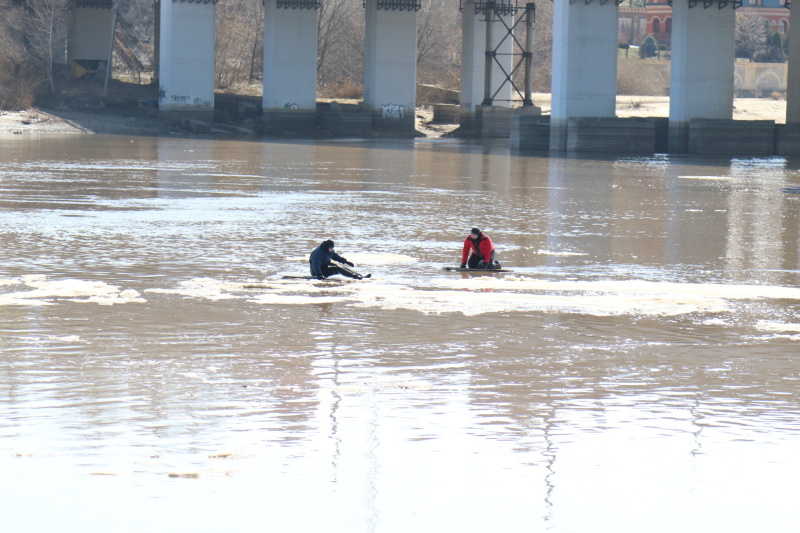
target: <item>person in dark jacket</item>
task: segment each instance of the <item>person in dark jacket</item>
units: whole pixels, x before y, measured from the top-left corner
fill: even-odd
[[[462,261],[461,268],[484,269],[500,269],[501,265],[495,261],[495,250],[491,239],[478,228],[472,228],[471,232],[467,237],[464,242],[462,253]]]
[[[348,261],[343,257],[334,252],[335,243],[331,240],[325,240],[311,254],[309,260],[311,275],[316,278],[322,280],[334,275],[339,274],[359,280],[372,275],[370,274],[364,276],[346,267],[354,267],[353,263]],[[341,264],[332,264],[332,260]]]

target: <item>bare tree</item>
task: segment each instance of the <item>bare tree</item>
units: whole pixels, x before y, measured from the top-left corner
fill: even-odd
[[[737,56],[752,59],[755,52],[766,47],[767,31],[768,24],[765,18],[758,15],[755,11],[746,9],[739,9],[736,13],[735,40]]]
[[[552,51],[553,29],[553,3],[549,1],[541,1],[536,4],[536,17],[534,27],[533,73],[533,90],[536,92],[542,92],[549,93],[551,89]]]
[[[144,71],[153,69],[155,46],[154,24],[155,10],[158,6],[153,4],[153,0],[127,0],[114,3],[118,13],[117,21],[118,25],[115,44],[115,53],[117,57],[127,68],[140,74]]]
[[[0,109],[12,109],[17,110],[30,108],[32,104],[34,88],[41,83],[42,78],[36,71],[23,45],[24,9],[20,6],[9,3],[0,6],[0,48],[3,52],[0,56]]]
[[[417,61],[419,82],[452,87],[457,87],[460,68],[461,38],[461,17],[458,0],[428,0],[422,2],[422,7],[418,13],[417,34]]]
[[[356,97],[363,88],[363,72],[365,15],[361,0],[322,0],[318,21],[318,59],[317,66],[319,87],[322,93],[334,96],[338,93],[343,97]]]
[[[69,0],[27,0],[27,14],[24,28],[28,51],[32,59],[47,81],[51,93],[56,95],[55,80],[56,64],[66,64],[66,41],[71,15]]]
[[[263,31],[264,9],[260,0],[239,0],[231,3],[218,3],[216,7],[216,64],[217,86],[224,87],[245,82],[249,83],[262,71]]]

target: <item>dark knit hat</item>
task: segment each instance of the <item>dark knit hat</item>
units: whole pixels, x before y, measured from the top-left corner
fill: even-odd
[[[480,236],[481,232],[478,228],[472,228],[471,233],[476,235],[479,236]]]
[[[322,242],[322,244],[323,248],[327,249],[332,248],[334,248],[334,241],[330,240],[326,240]]]

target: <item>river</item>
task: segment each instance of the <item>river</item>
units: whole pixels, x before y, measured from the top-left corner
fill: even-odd
[[[781,158],[617,157],[548,157],[512,152],[505,141],[482,143],[441,139],[305,142],[277,142],[86,135],[0,135],[0,520],[8,533],[77,532],[555,532],[796,531],[800,518],[794,490],[800,474],[800,201],[800,162]],[[336,241],[336,251],[373,278],[356,283],[283,279],[284,275],[306,275],[308,253],[327,237]],[[514,272],[476,275],[442,271],[459,264],[463,240],[475,225],[493,238],[500,263]]]

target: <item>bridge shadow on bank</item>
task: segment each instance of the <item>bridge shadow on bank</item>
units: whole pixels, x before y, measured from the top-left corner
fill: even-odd
[[[578,153],[624,153],[639,154],[672,153],[749,156],[800,155],[800,126],[777,124],[772,120],[694,119],[681,123],[672,122],[666,117],[572,117],[560,124],[554,124],[550,115],[542,115],[538,108],[480,107],[471,112],[462,110],[457,104],[433,104],[432,124],[451,124],[455,128],[447,137],[475,139],[509,139],[513,148],[536,152],[562,151]],[[260,112],[260,100],[244,100],[240,97],[218,96],[216,108],[226,114],[251,114],[241,119],[244,127],[254,127],[261,135],[280,137],[308,136],[312,137],[407,138],[423,136],[414,126],[414,113],[406,111],[401,117],[395,109],[389,116],[369,112],[362,103],[319,102],[315,112],[302,117],[293,110]],[[562,141],[554,140],[554,129],[560,129],[556,134]]]
[[[684,123],[671,125],[668,117],[617,118],[613,117],[575,117],[566,120],[566,151],[582,153],[591,152],[633,153],[640,154],[664,153],[711,154],[749,156],[800,155],[800,126],[789,126],[769,120],[754,120],[692,119]],[[511,118],[510,137],[514,148],[538,151],[550,149],[551,137],[550,116],[535,117],[521,115]]]
[[[472,139],[508,139],[514,149],[533,152],[559,152],[591,154],[648,154],[661,153],[751,156],[800,155],[800,126],[777,124],[772,120],[692,119],[684,123],[671,123],[667,117],[574,117],[556,124],[536,107],[510,109],[501,107],[481,106],[471,111],[462,109],[457,103],[434,104],[431,124],[448,127],[448,137]],[[134,113],[171,122],[172,133],[224,135],[273,138],[410,138],[427,136],[418,129],[417,110],[388,109],[377,112],[369,110],[363,103],[319,102],[313,112],[297,109],[263,110],[260,96],[216,93],[213,110],[193,116],[171,116],[158,110],[156,94],[150,86],[138,86],[151,90],[107,99],[77,95],[70,98],[73,110]]]

